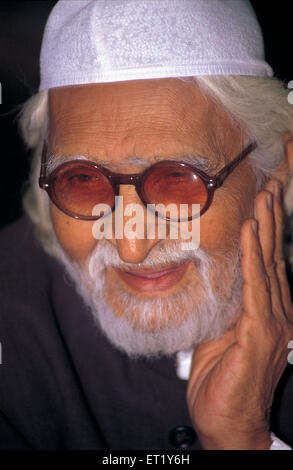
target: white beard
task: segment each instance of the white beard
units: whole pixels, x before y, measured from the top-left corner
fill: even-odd
[[[204,341],[219,337],[232,326],[241,310],[241,299],[242,281],[239,251],[233,256],[223,255],[221,263],[212,259],[202,249],[181,251],[179,242],[174,241],[157,244],[142,263],[135,266],[142,268],[173,263],[181,263],[191,259],[195,263],[198,276],[196,281],[199,291],[194,298],[194,285],[190,281],[178,292],[165,296],[145,297],[129,293],[117,282],[120,316],[114,313],[107,300],[105,279],[107,266],[132,269],[134,265],[123,262],[114,246],[105,240],[100,240],[83,267],[70,259],[56,239],[55,252],[72,279],[78,292],[88,307],[96,323],[112,344],[132,357],[153,357],[163,355],[171,355],[179,351],[189,349]],[[212,288],[210,270],[213,260],[213,279],[216,279],[216,287]],[[151,317],[156,323],[156,328],[149,328]]]

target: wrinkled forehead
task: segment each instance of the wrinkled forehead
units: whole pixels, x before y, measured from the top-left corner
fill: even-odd
[[[241,148],[239,128],[233,124],[225,111],[206,95],[195,81],[184,81],[177,79],[156,79],[62,87],[50,90],[49,108],[50,112],[50,145],[52,153],[74,155],[79,154],[104,160],[120,161],[126,156],[141,157],[149,159],[157,155],[161,157],[178,157],[196,152],[212,159],[217,158],[225,159],[224,155],[234,155]]]

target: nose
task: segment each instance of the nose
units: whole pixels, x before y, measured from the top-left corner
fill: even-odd
[[[147,210],[138,195],[133,185],[120,185],[120,189],[119,194],[120,198],[113,214],[113,228],[112,239],[107,240],[117,248],[120,258],[125,262],[137,264],[143,262],[151,250],[159,241],[158,239],[147,239]]]

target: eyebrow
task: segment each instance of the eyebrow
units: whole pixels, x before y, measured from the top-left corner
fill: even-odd
[[[187,154],[180,156],[155,156],[153,161],[151,161],[142,157],[134,156],[126,157],[123,162],[119,162],[118,167],[122,169],[131,164],[140,166],[143,170],[156,163],[162,161],[178,161],[195,166],[198,169],[207,173],[216,170],[216,165],[212,160],[196,152],[191,154]],[[50,175],[57,167],[64,163],[71,161],[78,160],[91,161],[110,170],[113,168],[113,163],[106,160],[90,157],[92,158],[79,154],[71,156],[63,154],[61,155],[50,154],[46,163],[47,174]]]

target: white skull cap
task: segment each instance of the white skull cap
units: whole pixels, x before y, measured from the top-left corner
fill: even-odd
[[[123,81],[128,80],[206,75],[247,75],[259,77],[271,77],[274,71],[265,60],[262,33],[252,6],[248,0],[59,0],[48,18],[42,44],[40,64],[41,70],[40,90],[69,85]]]

